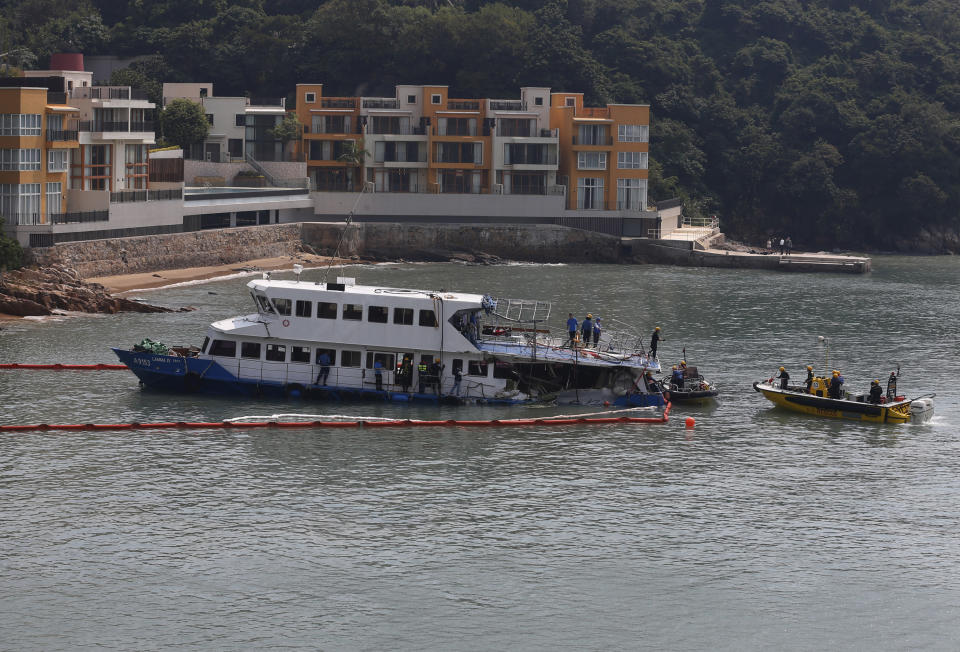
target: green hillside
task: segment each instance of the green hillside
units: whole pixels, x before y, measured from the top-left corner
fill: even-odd
[[[953,0],[753,0],[519,0],[493,3],[480,0],[157,0],[27,0],[2,3],[3,48],[9,62],[43,65],[51,52],[74,50],[88,54],[151,55],[132,76],[146,87],[152,81],[214,81],[216,94],[289,95],[297,82],[322,82],[329,94],[392,94],[394,83],[448,84],[454,97],[517,97],[519,86],[534,85],[584,92],[591,103],[648,103],[652,106],[651,199],[684,196],[691,211],[720,215],[725,232],[747,238],[787,232],[803,246],[893,248],[903,241],[957,250],[960,213],[960,5]]]

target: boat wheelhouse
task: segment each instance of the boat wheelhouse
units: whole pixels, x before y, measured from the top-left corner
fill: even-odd
[[[320,399],[367,398],[388,400],[469,401],[503,403],[554,401],[565,403],[609,403],[615,405],[663,405],[662,395],[650,391],[641,380],[644,370],[659,371],[658,361],[646,358],[639,336],[608,328],[594,348],[551,336],[546,326],[552,308],[550,302],[497,299],[481,294],[357,285],[352,278],[338,278],[336,283],[300,281],[299,272],[294,280],[257,279],[247,283],[257,312],[212,323],[200,348],[175,348],[165,352],[113,349],[146,386],[178,390],[286,395]]]

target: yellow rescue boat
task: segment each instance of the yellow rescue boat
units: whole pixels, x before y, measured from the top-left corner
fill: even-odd
[[[870,402],[867,394],[854,395],[844,392],[842,398],[831,398],[828,394],[828,380],[822,377],[814,377],[809,393],[804,386],[789,386],[785,389],[774,385],[773,380],[757,382],[753,384],[754,389],[777,406],[794,411],[817,416],[842,419],[849,419],[881,423],[899,423],[924,421],[933,416],[933,394],[911,399],[899,396],[893,400],[876,403]]]

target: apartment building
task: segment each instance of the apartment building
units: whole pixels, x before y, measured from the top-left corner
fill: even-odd
[[[560,134],[560,156],[559,173],[567,189],[567,205],[569,209],[619,211],[645,211],[647,202],[649,141],[649,105],[613,105],[597,108],[583,107],[583,93],[553,93],[551,97],[551,125],[558,129]]]
[[[205,140],[192,146],[185,154],[187,159],[226,162],[244,161],[247,155],[259,161],[285,161],[284,145],[272,136],[271,130],[283,120],[286,114],[286,98],[215,97],[213,83],[203,83],[164,83],[162,93],[164,107],[173,99],[182,98],[201,104],[210,124],[210,132]]]
[[[557,134],[549,128],[549,88],[523,88],[520,100],[470,99],[449,98],[447,86],[396,85],[394,97],[324,97],[322,84],[298,84],[296,114],[305,128],[301,147],[308,164],[308,171],[316,191],[358,192],[364,183],[377,192],[455,194],[546,194],[555,188],[559,144]]]
[[[77,132],[66,127],[78,118],[79,110],[66,104],[64,92],[51,92],[45,87],[17,86],[0,87],[0,215],[4,218],[8,232],[15,228],[55,223],[65,212],[65,190],[68,186],[68,175],[72,153],[80,149]]]

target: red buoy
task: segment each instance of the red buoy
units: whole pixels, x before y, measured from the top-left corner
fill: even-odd
[[[685,420],[685,425],[687,429],[693,429],[695,426],[695,419],[692,417],[687,417]]]

